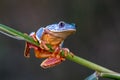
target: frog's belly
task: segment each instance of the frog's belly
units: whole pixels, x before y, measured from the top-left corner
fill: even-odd
[[[52,55],[52,53],[48,51],[44,50],[43,50],[39,48],[40,49],[35,50],[37,49],[34,49],[36,59],[37,58],[46,58]]]
[[[56,37],[49,34],[44,34],[41,39],[42,40],[49,44],[54,45],[52,46],[60,45],[63,40],[62,38]]]

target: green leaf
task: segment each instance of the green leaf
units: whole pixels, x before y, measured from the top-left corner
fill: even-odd
[[[2,24],[0,24],[0,32],[10,37],[20,40],[25,40],[23,36],[19,36],[21,35],[21,32],[15,32],[17,31],[13,29]]]
[[[29,36],[14,29],[2,24],[0,24],[0,32],[6,35],[15,39],[28,41],[29,42],[35,44],[37,46],[39,46],[39,43],[36,42]]]
[[[92,74],[85,79],[86,80],[98,80],[98,76],[96,72]]]

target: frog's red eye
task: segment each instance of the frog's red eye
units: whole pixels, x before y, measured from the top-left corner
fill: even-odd
[[[60,29],[61,28],[65,26],[65,22],[61,21],[60,21],[58,25],[59,25]]]

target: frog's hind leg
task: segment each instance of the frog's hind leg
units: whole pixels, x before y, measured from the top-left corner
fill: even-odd
[[[47,51],[43,50],[39,48],[38,49],[34,49],[35,57],[38,58],[46,58],[50,56],[52,54]]]
[[[30,48],[32,48],[37,49],[38,47],[28,42],[26,42],[25,45],[24,56],[28,58],[30,57],[30,52],[29,54]],[[35,37],[35,32],[33,32],[28,36],[32,37],[36,42],[37,40]],[[27,34],[25,33],[25,35],[29,35]]]
[[[29,43],[27,41],[25,44],[24,56],[27,58],[31,57],[30,56],[29,50],[30,52]]]
[[[41,65],[40,66],[45,69],[48,68],[53,67],[59,64],[63,61],[64,61],[64,58],[51,57],[50,57],[46,59],[41,63]]]
[[[42,62],[40,66],[45,69],[48,68],[55,66],[59,64],[65,60],[65,58],[60,55],[60,47],[56,47],[58,48],[55,48],[54,52],[46,59]]]

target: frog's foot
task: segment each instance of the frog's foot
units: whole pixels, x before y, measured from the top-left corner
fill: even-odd
[[[27,41],[25,45],[24,56],[27,58],[31,57],[30,56],[30,52],[29,54],[30,49],[29,44]]]
[[[34,32],[32,32],[28,35],[34,39],[34,41],[38,42],[36,41],[38,41],[36,37],[36,33]]]
[[[65,58],[69,53],[71,56],[73,56],[75,55],[71,52],[70,51],[68,48],[62,48],[62,50],[64,53]]]
[[[51,56],[51,57],[55,57],[60,58],[60,47],[56,47],[54,51]]]
[[[44,41],[40,40],[40,48],[45,50],[49,50],[49,48],[45,45],[48,44]],[[36,41],[37,42],[38,41],[36,37],[36,34],[37,33],[33,32],[32,33],[31,32],[29,36],[33,38],[35,42]]]
[[[40,66],[45,69],[48,68],[53,67],[59,64],[63,61],[64,61],[64,58],[51,57],[48,58],[42,62]]]
[[[63,53],[64,51],[64,56],[66,57],[69,53],[70,52],[68,48],[62,48]]]
[[[46,44],[48,44],[46,42],[41,40],[40,43],[40,48],[48,51],[49,49]]]

